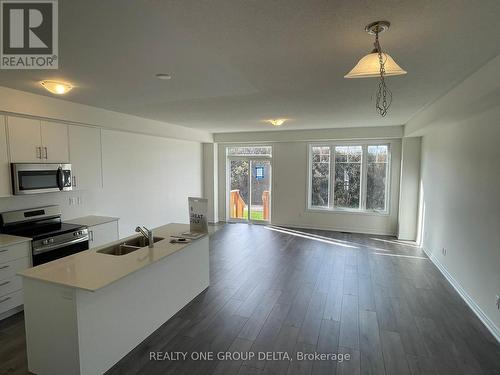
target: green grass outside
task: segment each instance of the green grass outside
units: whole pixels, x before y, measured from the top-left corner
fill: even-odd
[[[261,211],[252,211],[250,217],[251,220],[263,220],[263,212]],[[248,208],[247,206],[244,210],[244,218],[247,218],[248,216]]]

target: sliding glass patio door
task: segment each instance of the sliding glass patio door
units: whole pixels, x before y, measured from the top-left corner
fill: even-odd
[[[271,213],[271,162],[270,158],[242,156],[233,156],[227,158],[228,198],[227,196],[228,220],[235,221],[250,222],[248,221],[265,223],[270,221]]]

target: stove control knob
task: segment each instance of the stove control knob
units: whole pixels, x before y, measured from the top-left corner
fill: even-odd
[[[84,232],[80,230],[78,233],[80,235],[84,234],[82,233]]]
[[[54,239],[52,238],[51,238],[47,241],[50,243],[54,243]]]
[[[73,235],[75,238],[78,234],[78,232],[74,232]]]
[[[49,241],[47,240],[43,240],[42,243],[44,245],[48,245],[49,243]]]

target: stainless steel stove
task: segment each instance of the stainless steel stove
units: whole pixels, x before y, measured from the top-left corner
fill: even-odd
[[[61,212],[59,206],[54,205],[30,209],[6,212],[0,214],[0,233],[8,234],[32,238],[32,252],[33,266],[41,264],[73,254],[85,250],[89,249],[89,237],[88,228],[84,226],[73,224],[63,223],[61,219]]]

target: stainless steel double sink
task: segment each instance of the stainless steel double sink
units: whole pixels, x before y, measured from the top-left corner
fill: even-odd
[[[138,250],[144,247],[150,246],[148,239],[142,236],[139,236],[124,242],[120,244],[115,245],[96,251],[99,253],[117,256],[125,255]],[[153,237],[153,243],[159,242],[165,238],[159,237]]]

